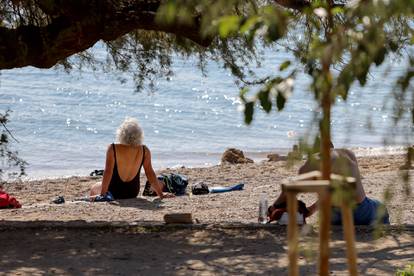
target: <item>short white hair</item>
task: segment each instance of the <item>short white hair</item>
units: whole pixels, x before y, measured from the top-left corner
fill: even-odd
[[[142,129],[139,124],[137,119],[129,117],[126,117],[122,124],[121,124],[117,130],[116,135],[117,140],[120,144],[133,145],[142,145],[144,133]]]

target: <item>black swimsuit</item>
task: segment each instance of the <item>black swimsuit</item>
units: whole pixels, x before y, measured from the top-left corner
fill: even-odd
[[[146,147],[142,146],[143,152],[142,161],[139,167],[139,169],[136,175],[131,181],[125,182],[120,178],[117,167],[116,154],[115,148],[114,144],[112,144],[115,160],[112,177],[110,183],[108,190],[111,192],[115,199],[119,199],[134,198],[139,194],[140,184],[140,174],[141,168],[143,164],[145,156],[145,148]]]

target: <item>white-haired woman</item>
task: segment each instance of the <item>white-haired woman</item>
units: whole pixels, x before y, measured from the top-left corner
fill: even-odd
[[[148,180],[152,187],[159,197],[171,197],[171,194],[166,194],[162,192],[162,186],[158,181],[151,163],[151,151],[144,145],[142,145],[143,137],[143,131],[135,118],[126,118],[117,131],[117,144],[112,143],[108,147],[106,155],[106,163],[102,183],[97,183],[91,187],[90,196],[104,195],[109,191],[115,199],[135,198],[139,194],[140,184],[140,175],[141,167],[143,166]]]

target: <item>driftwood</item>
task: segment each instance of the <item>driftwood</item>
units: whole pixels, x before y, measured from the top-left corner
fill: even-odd
[[[193,222],[191,213],[172,213],[164,215],[164,220],[166,224],[192,224]]]

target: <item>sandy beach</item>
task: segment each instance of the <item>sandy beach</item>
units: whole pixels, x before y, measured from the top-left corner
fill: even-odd
[[[23,209],[0,210],[2,220],[22,221],[39,220],[64,221],[76,220],[95,221],[155,221],[162,222],[165,214],[175,212],[191,212],[200,223],[252,223],[257,222],[259,197],[263,193],[267,194],[269,203],[273,201],[280,192],[280,185],[283,180],[291,178],[296,175],[301,162],[292,167],[288,168],[285,161],[275,162],[264,161],[259,163],[231,165],[227,164],[204,168],[183,168],[171,170],[164,170],[156,173],[169,172],[177,172],[187,176],[189,180],[189,186],[202,181],[210,186],[227,186],[239,183],[245,183],[245,190],[219,194],[197,195],[189,195],[166,199],[161,202],[155,198],[139,196],[137,199],[119,200],[117,205],[106,203],[95,203],[72,201],[88,194],[89,187],[94,183],[101,181],[101,177],[75,177],[60,179],[48,179],[36,181],[5,184],[4,189],[17,198],[23,205]],[[370,197],[382,200],[386,188],[392,193],[392,198],[387,204],[392,224],[414,224],[414,206],[410,203],[413,197],[406,197],[406,188],[400,177],[404,171],[398,169],[404,162],[403,156],[395,155],[385,155],[374,157],[359,157],[359,164],[366,193]],[[66,203],[61,205],[51,204],[51,200],[59,195],[65,197]],[[311,204],[316,197],[309,195],[299,195],[307,204]],[[140,196],[146,180],[142,174]],[[408,185],[412,190],[414,185],[412,177]],[[308,222],[313,223],[317,216],[313,216]]]
[[[47,274],[90,275],[98,273],[102,275],[123,275],[132,273],[139,275],[171,275],[264,274],[287,273],[286,227],[276,225],[265,227],[257,225],[259,195],[266,192],[270,203],[278,194],[282,180],[295,177],[300,163],[287,169],[285,161],[275,162],[264,161],[259,163],[231,165],[226,164],[205,168],[183,168],[156,172],[177,172],[188,176],[190,185],[202,181],[211,186],[224,186],[244,182],[245,190],[220,194],[188,195],[160,201],[141,196],[135,199],[119,200],[118,204],[81,202],[75,199],[86,195],[91,184],[100,181],[101,177],[74,177],[62,179],[51,179],[7,184],[3,187],[24,205],[21,209],[0,210],[0,237],[4,249],[0,256],[0,275],[16,274],[23,275]],[[411,226],[414,222],[414,207],[411,203],[413,197],[404,195],[407,188],[400,179],[401,174],[408,171],[398,170],[404,161],[403,156],[395,155],[358,158],[364,186],[368,195],[373,198],[383,199],[384,190],[389,188],[393,196],[387,204],[393,227],[381,237],[374,237],[372,231],[357,229],[357,246],[359,253],[359,270],[364,275],[390,275],[414,260],[414,231]],[[316,263],[317,241],[317,216],[313,216],[307,223],[316,227],[310,233],[302,235],[303,243],[300,260],[302,275],[314,275],[317,271]],[[333,275],[347,275],[344,246],[341,231],[337,229],[333,233],[331,246],[332,250],[331,269]],[[174,228],[163,226],[163,215],[175,212],[192,212],[196,224],[189,228]],[[66,198],[66,204],[57,205],[49,202],[58,195]],[[300,198],[309,204],[316,198],[310,194]],[[141,194],[146,179],[143,175],[141,179]],[[414,184],[412,176],[408,186],[413,190]],[[117,222],[128,227],[114,226]],[[400,229],[400,225],[407,226],[405,230]]]

